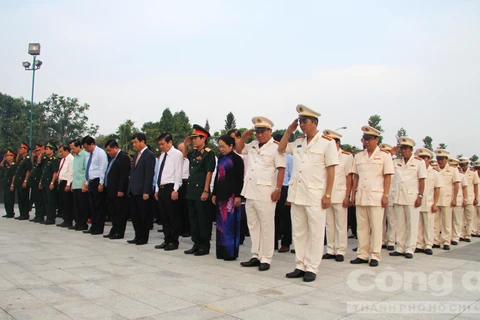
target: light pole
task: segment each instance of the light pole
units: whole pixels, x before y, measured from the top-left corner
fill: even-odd
[[[40,56],[40,47],[41,47],[39,43],[30,43],[28,49],[28,53],[33,56],[33,63],[31,64],[27,61],[22,63],[22,64],[26,71],[33,71],[32,82],[31,98],[30,121],[29,144],[30,148],[32,148],[33,121],[34,98],[35,71],[39,69],[42,65],[42,61],[36,59],[39,54]],[[32,149],[30,149],[29,153],[31,156]]]
[[[343,127],[342,127],[335,129],[335,131],[340,130],[347,129],[347,127],[345,126]]]

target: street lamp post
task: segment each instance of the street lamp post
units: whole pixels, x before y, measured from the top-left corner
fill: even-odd
[[[39,69],[42,65],[42,61],[36,59],[39,54],[40,56],[40,47],[41,47],[39,43],[29,43],[28,53],[33,56],[33,63],[31,64],[27,61],[22,63],[22,64],[26,71],[33,71],[32,80],[31,100],[30,119],[29,145],[32,148],[33,121],[34,98],[35,71]],[[31,154],[31,148],[29,153]]]

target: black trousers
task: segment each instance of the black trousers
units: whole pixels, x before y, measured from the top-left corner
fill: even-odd
[[[348,208],[348,226],[350,226],[353,235],[357,236],[357,230],[356,211],[356,207],[354,206],[352,206]]]
[[[5,184],[4,187],[4,203],[6,214],[7,216],[12,217],[15,215],[14,208],[15,195],[15,191],[11,192],[10,189],[10,184]]]
[[[20,187],[16,187],[15,190],[17,194],[18,204],[20,215],[20,217],[29,217],[30,201],[29,197],[29,193],[30,189],[28,187],[26,188]]]
[[[32,193],[31,195],[33,202],[35,205],[35,219],[38,220],[43,220],[46,213],[45,205],[42,192],[38,187],[39,186],[36,186],[31,189]]]
[[[152,219],[150,205],[152,194],[148,200],[143,200],[143,195],[136,195],[130,194],[130,201],[129,199],[130,207],[130,211],[133,225],[135,232],[135,238],[139,241],[148,242],[151,223]]]
[[[71,191],[66,192],[65,189],[67,182],[66,180],[60,180],[58,188],[58,192],[60,200],[61,216],[63,217],[64,221],[65,222],[71,225],[73,220],[73,195]]]
[[[56,217],[57,204],[58,198],[57,200],[57,195],[56,185],[55,185],[52,191],[49,187],[43,187],[41,191],[42,191],[43,200],[45,205],[46,211],[46,221],[55,221]]]
[[[292,243],[292,236],[291,213],[291,206],[287,206],[286,203],[288,192],[288,186],[283,186],[282,189],[280,198],[276,205],[275,214],[275,243],[277,244],[281,239],[281,246],[289,247]]]
[[[188,200],[188,205],[192,240],[197,248],[209,251],[210,247],[210,243],[212,230],[212,209],[211,200],[210,198],[205,201],[197,200]]]
[[[91,230],[94,232],[102,232],[102,234],[104,230],[105,218],[105,211],[106,201],[104,192],[99,192],[98,188],[100,180],[98,178],[89,181],[88,188],[89,202],[91,210]]]
[[[182,234],[186,234],[190,233],[190,223],[189,219],[188,206],[186,198],[187,184],[188,180],[184,179],[183,181],[182,179],[182,185],[178,191],[179,191],[178,200],[177,199],[178,205],[179,215],[181,219],[181,232]]]
[[[162,224],[163,222],[164,241],[167,243],[171,243],[178,246],[179,242],[179,237],[181,233],[181,220],[180,213],[178,209],[178,200],[174,201],[170,198],[173,191],[174,184],[167,184],[159,186],[158,197],[158,202],[159,210],[161,214]]]
[[[112,223],[112,227],[108,234],[114,235],[112,234],[117,234],[123,237],[125,232],[129,207],[129,202],[128,198],[125,194],[123,197],[107,197],[108,209]]]
[[[243,201],[242,200],[241,209],[240,229],[240,244],[243,244],[246,236],[249,234],[247,219],[246,214],[245,202]]]
[[[75,226],[82,227],[87,226],[88,217],[90,216],[89,195],[88,191],[83,193],[81,189],[74,189],[72,193],[73,195],[73,218],[75,221]]]

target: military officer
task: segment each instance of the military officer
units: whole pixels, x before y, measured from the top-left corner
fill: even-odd
[[[39,222],[46,225],[51,225],[55,223],[57,204],[57,175],[59,167],[59,162],[55,155],[57,149],[56,145],[49,141],[45,146],[45,155],[44,164],[42,170],[42,174],[39,185],[39,188],[42,192],[43,197],[46,210],[46,217],[45,221]]]
[[[37,144],[32,154],[32,169],[30,174],[27,180],[27,184],[31,191],[31,199],[35,205],[35,218],[29,221],[38,223],[44,220],[45,213],[45,209],[42,192],[39,188],[40,181],[42,172],[44,155],[42,149],[42,145]]]
[[[10,149],[8,149],[1,163],[0,164],[3,169],[4,191],[4,203],[6,214],[2,217],[7,218],[13,218],[15,215],[14,208],[15,194],[14,183],[13,185],[14,178],[17,168],[17,164],[15,160],[17,155]]]
[[[462,170],[458,165],[459,163],[458,159],[451,158],[448,162],[451,168],[456,168],[460,175],[460,180],[458,193],[457,197],[456,204],[452,209],[452,232],[451,245],[458,245],[461,235],[463,227],[463,222],[464,210],[466,206],[465,198],[468,198],[467,191],[468,181],[467,177]]]
[[[440,191],[439,199],[436,206],[439,208],[439,214],[435,214],[434,235],[434,244],[431,248],[439,248],[442,244],[444,250],[450,250],[450,244],[452,237],[452,210],[457,204],[457,198],[459,190],[459,185],[461,178],[458,169],[453,167],[449,167],[448,160],[449,151],[442,149],[437,149],[435,152],[440,171],[444,184]]]
[[[18,200],[18,204],[20,215],[14,219],[23,220],[29,220],[29,211],[30,207],[29,202],[29,188],[27,184],[28,179],[32,168],[32,162],[28,153],[30,149],[29,145],[23,142],[18,150],[19,158],[17,164],[18,164],[16,173],[15,174],[15,178],[13,183],[16,190]]]
[[[394,182],[391,187],[393,196],[393,200],[396,217],[396,250],[390,253],[390,256],[403,256],[408,259],[412,259],[416,246],[418,231],[419,212],[424,194],[425,180],[427,173],[425,162],[420,158],[413,155],[414,140],[405,136],[397,138],[402,157],[396,158],[393,163],[394,167]]]
[[[347,211],[350,204],[350,198],[352,182],[352,176],[350,173],[353,162],[353,157],[351,153],[343,150],[340,147],[342,135],[332,130],[328,129],[323,131],[323,134],[330,137],[335,141],[339,163],[335,168],[335,177],[331,197],[331,206],[326,209],[326,227],[327,249],[327,253],[323,255],[323,259],[334,259],[338,262],[344,261],[344,256],[347,248],[348,238],[348,234]]]
[[[386,249],[393,252],[396,239],[396,219],[395,212],[393,204],[393,201],[389,201],[388,205],[385,208],[383,220],[382,248]],[[383,151],[385,151],[391,154],[393,160],[396,150],[391,145],[386,143],[383,143],[378,146]],[[392,199],[392,188],[391,188],[389,197]],[[392,180],[392,186],[394,182],[395,175],[393,175]]]
[[[354,159],[354,163],[351,171],[354,175],[351,200],[356,205],[357,225],[357,234],[359,245],[357,258],[351,261],[352,264],[368,263],[372,267],[378,266],[381,257],[382,235],[382,224],[384,212],[384,208],[388,205],[391,180],[391,177],[394,172],[392,158],[389,152],[381,151],[378,145],[380,131],[370,126],[362,127],[365,150],[357,154]]]
[[[459,160],[459,164],[464,174],[467,179],[467,195],[464,199],[464,204],[465,206],[462,226],[463,226],[460,240],[463,240],[467,242],[471,242],[471,238],[473,223],[473,217],[475,213],[475,207],[478,203],[478,185],[480,180],[476,172],[468,167],[469,159],[465,157],[461,157]]]
[[[427,176],[425,180],[425,186],[423,194],[422,204],[420,208],[420,214],[418,226],[418,231],[417,242],[415,252],[422,252],[428,255],[432,255],[433,253],[432,248],[435,216],[438,211],[437,203],[440,194],[440,190],[443,186],[443,181],[442,176],[440,173],[440,169],[434,168],[430,165],[430,160],[435,156],[433,152],[426,148],[420,148],[416,150],[415,155],[422,159],[425,163],[427,171]]]
[[[254,128],[244,132],[236,147],[237,152],[248,156],[248,161],[243,189],[241,195],[247,199],[245,204],[248,226],[250,233],[252,244],[251,250],[252,256],[249,261],[241,262],[242,267],[257,267],[261,271],[269,270],[274,250],[274,219],[276,203],[280,198],[286,165],[286,160],[285,155],[278,152],[278,144],[271,135],[272,133],[273,122],[267,118],[259,116],[252,118]],[[246,140],[253,136],[254,131],[257,139],[245,145]]]
[[[185,254],[192,254],[199,256],[209,254],[212,228],[212,213],[210,197],[210,186],[216,163],[214,152],[206,146],[206,140],[210,137],[210,133],[202,127],[195,124],[191,135],[185,139],[183,154],[189,161],[189,173],[186,196],[188,206],[191,234],[194,244],[191,249],[184,251]],[[188,152],[190,144],[193,146],[193,150]]]

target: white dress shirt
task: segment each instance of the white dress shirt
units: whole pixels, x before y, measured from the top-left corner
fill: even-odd
[[[106,152],[102,149],[97,146],[96,145],[92,153],[88,153],[85,159],[85,163],[87,168],[90,157],[92,157],[91,162],[89,169],[88,175],[88,179],[91,180],[98,178],[100,179],[100,184],[103,184],[106,170],[108,165],[108,160]],[[86,181],[87,186],[90,181]]]
[[[183,157],[183,153],[178,150],[172,146],[170,150],[167,152],[162,153],[157,164],[158,170],[156,167],[157,180],[159,174],[161,165],[166,155],[164,167],[162,172],[161,181],[156,181],[158,182],[155,187],[156,192],[160,191],[158,185],[174,184],[174,190],[178,191],[182,184],[183,168],[184,159]]]
[[[74,159],[73,155],[69,153],[66,157],[61,160],[60,165],[61,169],[59,172],[59,180],[66,180],[67,182],[67,186],[71,186],[73,179],[73,165]]]
[[[184,158],[183,166],[183,170],[182,179],[184,180],[188,179],[189,175],[189,162],[188,158]]]

